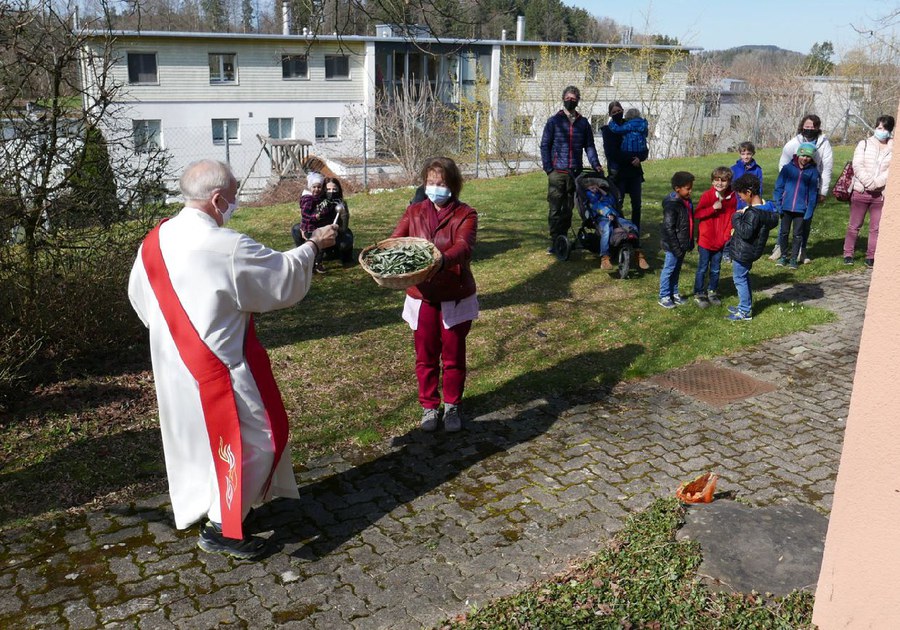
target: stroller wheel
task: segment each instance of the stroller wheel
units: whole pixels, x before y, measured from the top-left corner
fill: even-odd
[[[621,280],[627,277],[629,272],[633,253],[633,248],[629,243],[620,247],[618,258],[618,275]]]
[[[557,235],[554,241],[554,248],[557,259],[561,261],[566,261],[569,259],[571,250],[571,245],[566,235]]]

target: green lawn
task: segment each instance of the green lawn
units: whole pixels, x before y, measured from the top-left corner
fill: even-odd
[[[469,337],[469,374],[462,414],[469,417],[537,398],[554,396],[588,401],[618,381],[650,375],[703,358],[714,357],[832,319],[832,313],[798,304],[777,304],[757,293],[752,323],[726,322],[724,307],[702,311],[692,303],[669,312],[657,306],[658,277],[655,271],[621,280],[599,269],[598,258],[582,250],[563,263],[547,255],[546,176],[537,174],[467,182],[462,197],[480,212],[478,242],[473,263],[482,309]],[[329,261],[327,275],[316,275],[311,293],[296,307],[258,317],[258,332],[270,352],[289,415],[295,465],[302,466],[311,456],[336,450],[366,454],[362,448],[413,429],[419,420],[411,332],[400,317],[403,292],[381,288],[356,264],[345,268]],[[0,528],[70,508],[116,502],[144,494],[164,491],[165,477],[147,349],[143,347],[123,348],[117,364],[99,366],[76,377],[43,385],[0,424],[0,448],[5,462],[0,475]],[[840,245],[846,224],[847,205],[829,201],[815,217],[810,249],[814,262],[793,273],[764,259],[754,266],[752,280],[755,290],[847,270],[840,259]],[[647,162],[644,192],[644,248],[657,270],[661,263],[658,248],[659,205],[674,170],[688,170],[698,175],[695,198],[706,188],[712,168],[735,160],[729,155]],[[359,249],[388,235],[404,210],[413,189],[350,197],[351,221]],[[293,245],[288,231],[299,215],[296,204],[240,209],[232,224],[270,246],[286,249]],[[697,254],[689,254],[682,275],[683,293],[690,293]],[[729,266],[724,268],[721,290],[728,304],[735,304]],[[774,173],[778,153],[772,149],[758,155],[766,173]],[[850,155],[850,146],[837,150],[836,167]],[[860,263],[851,270],[865,274]]]
[[[696,174],[695,199],[708,187],[712,168],[733,163],[735,155],[716,155],[647,162],[644,190],[643,243],[655,271],[621,280],[601,271],[596,256],[579,250],[565,263],[546,255],[546,178],[543,173],[467,182],[461,197],[479,211],[479,234],[473,265],[482,311],[469,336],[469,374],[464,414],[483,413],[508,404],[550,395],[569,396],[725,353],[828,320],[831,314],[799,305],[778,305],[757,295],[753,322],[737,324],[724,320],[724,308],[701,311],[692,304],[669,312],[655,305],[658,286],[660,201],[670,189],[669,178],[674,171],[687,170]],[[259,332],[270,350],[292,422],[292,439],[298,463],[312,454],[354,443],[363,445],[412,428],[419,417],[410,330],[400,319],[403,292],[380,288],[356,265],[344,268],[332,261],[325,276],[317,276],[309,296],[296,307],[259,318]],[[847,220],[847,206],[830,199],[815,216],[809,251],[814,262],[793,273],[764,259],[753,268],[752,283],[755,290],[846,270],[840,259],[840,245]],[[411,188],[397,191],[352,196],[349,201],[357,248],[388,236],[411,196]],[[234,226],[275,247],[290,247],[289,227],[297,218],[296,204],[243,210],[235,216]],[[769,192],[774,184],[778,151],[766,150],[758,154]],[[696,253],[688,255],[682,275],[682,294],[690,294],[696,261]],[[725,266],[721,290],[728,304],[736,304],[729,266]],[[836,151],[836,173],[852,149],[843,146]]]

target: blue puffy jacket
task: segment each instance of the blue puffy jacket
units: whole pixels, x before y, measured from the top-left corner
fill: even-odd
[[[614,119],[609,121],[608,126],[611,131],[617,134],[622,135],[621,152],[629,158],[634,157],[638,157],[641,161],[645,161],[649,155],[647,139],[649,131],[648,121],[640,117],[625,120],[621,123],[617,123]]]
[[[787,212],[803,213],[805,221],[812,218],[817,204],[820,186],[820,175],[814,161],[809,162],[806,167],[801,169],[795,155],[793,160],[785,165],[781,170],[777,179],[772,200],[779,213]]]
[[[746,164],[739,158],[731,168],[733,175],[733,181],[746,174],[750,174],[756,176],[760,182],[760,196],[763,196],[763,175],[762,168],[752,158],[749,164]],[[737,199],[737,208],[740,209],[748,205],[739,198]]]
[[[601,170],[600,164],[594,141],[593,132],[589,122],[579,113],[572,124],[564,111],[560,109],[558,113],[548,119],[544,129],[540,145],[543,169],[547,174],[555,170],[568,172],[574,176],[580,173],[583,169],[582,150],[586,153],[591,166],[596,170]]]

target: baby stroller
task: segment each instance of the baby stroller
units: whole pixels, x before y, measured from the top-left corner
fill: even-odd
[[[575,204],[582,222],[576,232],[573,226],[573,240],[565,235],[558,236],[554,244],[557,258],[561,260],[568,260],[572,250],[582,248],[601,256],[603,248],[604,230],[608,238],[608,253],[611,261],[618,264],[617,272],[619,277],[624,279],[628,276],[634,256],[634,250],[639,246],[639,234],[635,225],[624,218],[621,212],[621,196],[615,185],[600,173],[589,171],[585,171],[576,178]]]

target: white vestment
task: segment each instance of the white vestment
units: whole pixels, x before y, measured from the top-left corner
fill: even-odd
[[[286,252],[274,251],[237,232],[217,225],[214,219],[201,211],[188,206],[160,228],[160,249],[174,289],[190,321],[209,349],[229,368],[239,417],[243,457],[242,499],[244,516],[251,506],[272,496],[299,497],[291,463],[290,448],[286,447],[275,470],[267,496],[262,496],[275,457],[272,435],[260,393],[244,357],[244,342],[251,314],[266,312],[294,305],[305,296],[310,286],[316,249],[310,242]],[[198,386],[178,352],[150,284],[139,252],[130,276],[129,295],[133,307],[149,330],[151,353],[168,481],[176,527],[182,529],[207,516],[215,522],[222,522],[217,479]]]

